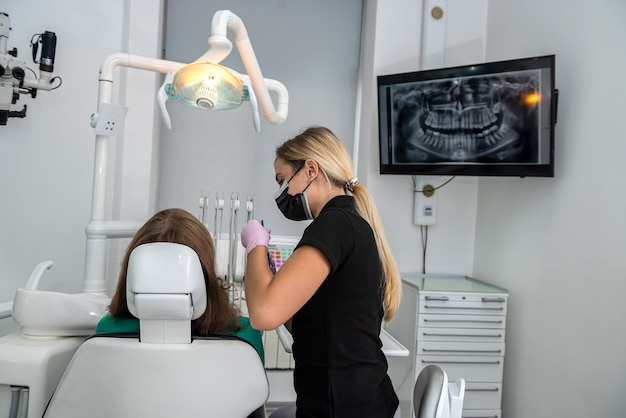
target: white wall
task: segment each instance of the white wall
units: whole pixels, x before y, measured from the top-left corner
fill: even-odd
[[[565,416],[575,418],[625,416],[626,354],[626,305],[623,300],[626,289],[626,224],[624,220],[626,197],[624,191],[626,144],[623,126],[626,64],[623,46],[626,35],[626,3],[618,0],[573,3],[567,0],[498,0],[489,3],[487,58],[493,60],[556,53],[556,84],[559,91],[558,120],[556,136],[556,173],[554,179],[481,179],[479,185],[476,248],[474,273],[478,277],[507,288],[510,292],[503,399],[503,417],[512,418]]]
[[[29,67],[38,72],[38,66],[32,62],[29,44],[32,35],[47,30],[57,33],[56,61],[53,76],[60,76],[64,82],[56,91],[39,91],[35,100],[24,94],[12,109],[21,109],[25,103],[29,108],[25,119],[12,118],[0,130],[0,301],[11,300],[16,288],[24,285],[34,267],[43,260],[53,260],[55,264],[41,283],[41,288],[68,291],[79,291],[82,279],[84,243],[84,227],[89,219],[93,160],[93,131],[89,124],[91,114],[96,110],[97,78],[100,61],[107,55],[121,48],[122,28],[117,22],[122,21],[124,2],[119,1],[87,3],[80,1],[65,0],[41,11],[42,2],[10,0],[0,4],[0,11],[9,14],[12,29],[8,42],[9,48],[18,47],[18,58],[29,62]]]
[[[17,288],[24,285],[34,267],[41,261],[52,260],[55,264],[44,276],[39,288],[67,292],[77,292],[82,289],[85,239],[84,229],[90,218],[95,134],[90,125],[90,115],[97,111],[98,74],[102,61],[112,53],[123,52],[151,56],[159,54],[160,3],[148,0],[123,0],[84,2],[76,0],[61,0],[52,5],[39,1],[8,0],[0,4],[0,11],[10,15],[12,29],[8,42],[9,49],[18,47],[18,58],[26,61],[38,73],[38,66],[32,62],[29,44],[32,35],[47,30],[57,33],[57,43],[54,76],[61,76],[62,86],[51,92],[39,91],[35,100],[24,94],[12,110],[21,109],[24,104],[28,105],[27,118],[12,118],[0,130],[0,302],[11,300]],[[126,138],[132,138],[132,146],[120,138],[112,140],[110,151],[117,168],[110,176],[107,215],[145,217],[149,210],[148,199],[133,203],[131,210],[120,201],[128,183],[140,183],[142,193],[149,196],[150,172],[142,163],[131,163],[137,154],[143,156],[151,152],[155,78],[151,75],[126,74],[126,70],[118,70],[120,93],[116,90],[114,97],[122,104],[132,106],[127,121]],[[0,335],[15,325],[11,319],[0,321]],[[123,86],[131,82],[136,90],[127,98]],[[135,103],[148,103],[144,108]]]

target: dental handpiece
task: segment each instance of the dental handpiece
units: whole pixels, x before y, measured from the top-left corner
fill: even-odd
[[[224,203],[223,196],[220,200],[218,192],[216,195],[215,205],[214,226],[214,245],[217,250],[218,241],[220,237],[222,230],[222,218]],[[218,222],[218,212],[219,214],[219,224]],[[218,230],[218,225],[220,226]]]
[[[199,219],[202,224],[206,226],[207,226],[206,221],[206,215],[209,204],[208,201],[208,195],[204,195],[201,191],[201,195],[199,201],[200,212]]]
[[[268,247],[267,256],[268,260],[268,264],[272,273],[275,274],[276,272],[276,264],[274,260],[271,256],[270,250]],[[262,220],[260,220],[261,225],[264,227],[264,221]]]
[[[249,196],[248,199],[246,203],[247,217],[247,222],[248,222],[253,219],[254,219],[254,197],[250,198]]]
[[[229,286],[228,292],[229,294],[229,301],[234,304],[234,281],[237,244],[236,228],[237,224],[237,215],[239,207],[239,197],[234,198],[231,194],[231,215],[229,235],[229,258],[227,276],[227,282]]]

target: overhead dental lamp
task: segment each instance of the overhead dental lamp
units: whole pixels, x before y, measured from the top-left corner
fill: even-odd
[[[165,84],[165,91],[170,98],[174,98],[186,105],[197,108],[208,110],[225,110],[237,108],[249,95],[248,86],[244,89],[244,83],[228,69],[218,64],[204,63],[192,63],[181,68],[173,74],[171,84]]]
[[[265,119],[272,124],[281,124],[286,119],[288,110],[288,93],[283,84],[275,80],[264,79],[243,23],[239,17],[227,10],[222,10],[215,13],[212,23],[212,33],[208,40],[211,48],[195,61],[167,74],[165,81],[158,94],[158,100],[166,125],[171,129],[171,124],[165,103],[166,99],[174,99],[188,106],[205,110],[226,110],[238,108],[243,101],[250,101],[253,115],[253,121],[256,131],[260,131],[260,119],[258,113],[257,96],[261,106]],[[218,64],[230,54],[233,46],[226,36],[227,31],[232,33],[248,75],[242,74]],[[275,109],[268,90],[275,92],[277,96],[277,109]]]
[[[158,100],[166,125],[171,129],[171,122],[164,103],[168,99],[174,99],[190,107],[205,110],[225,110],[236,109],[245,101],[251,102],[255,131],[260,132],[260,120],[258,114],[258,106],[255,94],[248,78],[243,77],[234,71],[219,64],[204,62],[194,62],[180,68],[176,71],[167,75],[165,82],[159,91]]]

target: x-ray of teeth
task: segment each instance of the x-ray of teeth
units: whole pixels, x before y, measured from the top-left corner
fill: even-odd
[[[431,81],[423,81],[392,87],[391,92],[392,115],[393,159],[395,163],[446,162],[461,163],[528,163],[539,162],[539,138],[540,74],[539,70],[523,71]]]

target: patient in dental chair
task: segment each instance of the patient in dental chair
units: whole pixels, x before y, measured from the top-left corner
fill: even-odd
[[[205,226],[190,213],[182,209],[173,208],[163,210],[152,216],[137,232],[128,247],[123,259],[116,291],[112,298],[108,313],[97,324],[96,333],[139,333],[139,320],[129,312],[126,297],[126,277],[130,254],[139,245],[155,242],[170,242],[188,246],[196,252],[201,262],[206,284],[208,304],[204,314],[192,322],[192,333],[196,336],[223,335],[232,335],[248,342],[256,349],[262,361],[265,359],[260,331],[252,328],[248,318],[241,315],[238,309],[229,302],[227,284],[217,276],[215,269],[215,251],[213,240]]]

